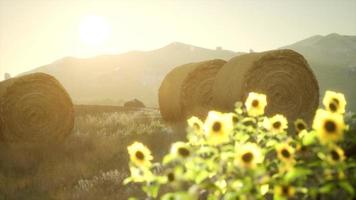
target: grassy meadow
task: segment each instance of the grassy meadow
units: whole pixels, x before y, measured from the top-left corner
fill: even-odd
[[[14,154],[2,157],[0,175],[0,199],[34,199],[38,200],[45,199],[127,199],[129,195],[136,194],[140,195],[140,189],[134,186],[123,187],[122,182],[129,175],[127,146],[137,140],[143,142],[159,157],[163,153],[168,151],[170,144],[179,138],[163,125],[159,117],[159,111],[155,109],[136,110],[119,107],[97,106],[76,106],[76,113],[75,126],[73,132],[62,145],[38,150],[33,153],[23,150],[18,155]]]

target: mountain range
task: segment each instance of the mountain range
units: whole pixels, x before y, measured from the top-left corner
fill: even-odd
[[[117,55],[102,55],[90,58],[81,58],[67,57],[57,60],[50,64],[36,68],[25,73],[42,72],[50,74],[56,77],[63,85],[67,90],[76,104],[122,104],[124,101],[136,98],[141,100],[147,105],[153,107],[157,107],[157,93],[161,82],[166,74],[176,66],[188,63],[218,58],[228,60],[235,56],[243,54],[243,52],[236,52],[225,50],[221,48],[212,49],[208,49],[178,42],[175,42],[158,49],[150,51],[133,51]],[[302,54],[307,60],[316,75],[320,85],[322,97],[325,89],[330,89],[345,93],[346,97],[349,101],[348,109],[356,110],[356,36],[347,36],[334,33],[325,36],[317,35],[295,43],[282,47],[280,47],[294,50]]]

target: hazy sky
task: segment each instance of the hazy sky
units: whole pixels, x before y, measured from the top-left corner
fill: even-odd
[[[109,54],[120,53],[132,50],[149,50],[161,47],[176,40],[182,42],[208,48],[213,48],[217,46],[236,51],[247,51],[251,48],[257,51],[277,48],[317,34],[323,35],[335,32],[348,35],[356,35],[356,0],[259,0],[230,0],[195,0],[171,0],[152,1],[146,0],[139,1],[101,0],[0,0],[0,81],[4,72],[16,74],[54,61],[65,56],[87,57],[99,54]]]

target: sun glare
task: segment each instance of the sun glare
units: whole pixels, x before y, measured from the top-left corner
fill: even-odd
[[[82,42],[87,45],[93,46],[97,46],[101,45],[106,41],[109,39],[111,31],[111,26],[105,18],[101,16],[88,16],[81,20],[79,31],[79,35],[81,42]]]

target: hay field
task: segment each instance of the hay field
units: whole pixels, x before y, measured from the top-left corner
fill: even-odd
[[[122,187],[122,181],[128,174],[128,156],[126,146],[137,140],[143,142],[151,149],[156,157],[166,153],[172,141],[179,139],[172,132],[161,123],[159,111],[155,109],[136,110],[121,107],[99,106],[76,106],[75,126],[72,134],[68,137],[63,145],[40,150],[35,153],[29,153],[2,157],[0,168],[0,199],[34,199],[38,200],[45,199],[127,199],[129,195],[139,194],[140,189],[133,187]]]

